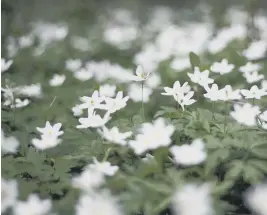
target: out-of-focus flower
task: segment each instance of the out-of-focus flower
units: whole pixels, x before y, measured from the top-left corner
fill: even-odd
[[[1,178],[1,213],[3,213],[9,208],[14,206],[16,202],[18,195],[18,189],[17,182],[14,180],[6,180],[3,178]]]
[[[31,34],[27,35],[25,35],[18,38],[18,41],[20,48],[26,48],[32,46],[34,42],[34,36]]]
[[[65,63],[66,70],[67,69],[71,71],[71,72],[75,72],[79,70],[82,66],[82,61],[79,59],[68,59]]]
[[[127,101],[129,100],[129,96],[127,96],[123,97],[123,92],[121,91],[119,91],[116,96],[115,98],[106,97],[104,98],[106,105],[105,103],[103,109],[106,109],[109,113],[113,113],[123,108],[127,105]]]
[[[243,73],[250,73],[256,71],[258,71],[262,68],[260,64],[253,63],[249,62],[247,62],[247,63],[239,68],[239,70]]]
[[[146,123],[142,124],[140,129],[139,130],[140,133],[136,136],[135,140],[132,140],[128,143],[130,147],[134,150],[137,155],[141,154],[148,150],[155,149],[162,146],[168,146],[171,142],[171,135],[173,134],[174,130],[174,126],[166,124],[165,120],[161,118],[156,119],[153,123]]]
[[[196,184],[186,184],[180,189],[176,191],[173,197],[172,206],[172,208],[175,213],[175,215],[209,215],[213,214],[212,203],[212,199],[210,194],[211,192],[210,186],[207,184],[198,185]]]
[[[260,185],[256,185],[253,187],[248,189],[247,193],[246,191],[245,199],[248,206],[256,213],[260,215],[266,215],[267,213],[266,197],[267,195],[267,184],[258,184]]]
[[[104,175],[100,172],[96,171],[92,169],[86,168],[79,176],[75,176],[72,180],[72,185],[73,187],[81,189],[81,190],[86,192],[90,192],[102,185],[105,181]]]
[[[255,72],[244,72],[243,75],[245,78],[248,84],[249,82],[250,84],[253,83],[257,82],[263,79],[264,79],[264,75],[263,74],[259,74],[258,71],[253,71]]]
[[[84,82],[85,81],[89,80],[93,77],[93,73],[87,69],[86,68],[83,68],[76,70],[73,74],[75,78],[79,80]]]
[[[172,146],[170,149],[170,151],[174,157],[175,162],[182,165],[187,166],[199,164],[205,161],[207,154],[205,150],[204,143],[201,139],[196,139],[190,144],[192,145],[185,144],[181,146]]]
[[[93,161],[95,163],[91,164],[90,164],[86,167],[89,168],[95,171],[102,173],[103,175],[112,176],[118,171],[119,167],[117,166],[112,166],[110,162],[106,161],[102,162],[98,162],[96,158],[94,156]]]
[[[186,58],[182,58],[178,57],[176,58],[171,62],[170,67],[175,70],[179,72],[180,71],[182,71],[186,69],[190,68],[190,61],[188,57]]]
[[[149,101],[150,97],[151,93],[152,95],[153,90],[145,86],[143,86],[143,90],[142,91],[142,86],[134,83],[130,85],[128,89],[128,94],[131,99],[135,102],[139,102],[144,101],[142,102],[147,103]]]
[[[14,215],[30,214],[33,215],[49,215],[51,212],[52,205],[51,200],[48,199],[44,200],[39,199],[39,197],[35,194],[31,194],[28,198],[26,202],[24,202],[20,201],[15,204],[14,209]]]
[[[216,73],[218,73],[222,75],[225,74],[232,72],[232,71],[234,67],[234,65],[233,64],[229,64],[227,59],[224,59],[220,62],[216,62],[211,65],[210,70]]]
[[[247,103],[242,106],[243,105],[235,104],[234,107],[234,111],[230,112],[230,114],[236,121],[240,123],[248,126],[252,126],[256,125],[256,118],[259,113],[260,115],[260,108],[257,106],[252,106],[251,104]]]
[[[15,98],[15,103],[10,106],[12,108],[22,108],[27,106],[30,102],[30,100],[26,99],[22,100],[18,98],[16,100]]]
[[[209,84],[213,83],[214,81],[213,79],[209,78],[209,72],[210,71],[206,70],[202,72],[201,73],[198,67],[195,67],[194,69],[194,73],[187,73],[192,82],[199,84],[199,85],[204,87],[208,85]]]
[[[251,43],[249,47],[245,50],[243,51],[243,55],[249,60],[255,60],[264,57],[264,55],[267,49],[267,42],[263,40],[258,40],[260,41],[255,41]]]
[[[99,115],[97,114],[91,109],[92,110],[88,110],[88,117],[84,118],[79,118],[80,125],[77,125],[77,128],[88,128],[90,127],[95,128],[104,126],[111,118],[110,116],[110,112],[108,110],[106,113],[103,118]]]
[[[3,58],[1,58],[1,72],[4,72],[8,70],[13,63],[13,60],[7,60]]]
[[[61,86],[64,82],[66,78],[65,75],[63,75],[55,74],[49,81],[50,86],[54,86],[53,87],[57,86]]]
[[[91,45],[87,38],[79,37],[80,36],[75,36],[71,38],[71,43],[73,47],[74,48],[83,52],[89,51],[91,47]]]
[[[151,88],[154,89],[160,85],[161,83],[161,79],[159,75],[155,73],[152,73],[150,77],[150,78],[145,81],[146,85]]]
[[[265,89],[267,92],[267,80],[262,80],[261,85],[262,89]]]
[[[132,134],[132,132],[131,131],[122,133],[120,132],[119,131],[118,127],[114,127],[110,129],[109,129],[104,126],[103,126],[101,130],[99,130],[99,132],[102,136],[103,138],[112,143],[118,144],[121,145],[126,145],[126,139],[130,137]]]
[[[35,97],[38,98],[42,96],[42,91],[41,84],[39,83],[35,84],[34,84],[18,87],[16,90],[17,92],[23,95],[31,97]]]
[[[95,214],[100,215],[123,215],[122,210],[117,201],[118,200],[113,197],[107,192],[103,192],[99,193],[93,193],[81,196],[76,206],[76,215],[91,215]]]
[[[255,85],[251,87],[250,90],[244,89],[242,89],[240,90],[242,95],[247,99],[261,99],[261,97],[267,95],[267,91],[264,89],[260,89]]]
[[[10,137],[6,138],[3,131],[1,131],[1,148],[2,152],[7,153],[16,153],[17,151],[17,149],[19,145],[19,141],[14,137]]]
[[[134,26],[109,26],[105,29],[104,34],[104,40],[105,42],[117,47],[120,49],[126,49],[130,47],[131,42],[137,38],[138,33],[138,29]]]
[[[226,85],[225,87],[221,89],[221,100],[225,101],[234,100],[238,100],[242,98],[240,92],[240,90],[239,89],[235,90],[234,91],[230,85]]]
[[[211,100],[211,101],[215,101],[222,100],[223,93],[221,88],[221,90],[220,91],[217,84],[212,84],[212,85],[210,88],[209,86],[205,87],[206,93],[204,94],[204,98],[205,97]]]
[[[116,85],[104,84],[106,85],[101,85],[99,89],[99,92],[100,96],[110,97],[114,97],[116,92]]]
[[[72,112],[74,116],[81,116],[83,113],[83,109],[80,108],[80,105],[76,105],[72,108]]]

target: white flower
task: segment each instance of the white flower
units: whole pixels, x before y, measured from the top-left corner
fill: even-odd
[[[86,108],[94,110],[96,108],[100,108],[102,100],[103,101],[104,101],[104,97],[100,96],[98,91],[96,91],[98,90],[94,91],[91,97],[84,96],[80,97],[80,99],[83,103],[78,106],[82,109],[88,109]]]
[[[102,130],[99,130],[99,132],[102,136],[105,139],[110,142],[115,143],[121,145],[125,145],[127,143],[126,140],[128,138],[132,135],[132,132],[125,132],[123,133],[119,132],[119,131],[118,127],[114,127],[110,129],[109,129],[104,126],[103,125]]]
[[[176,101],[179,103],[183,110],[184,110],[184,106],[187,106],[192,104],[196,102],[196,101],[197,100],[193,99],[192,98],[194,94],[194,92],[192,91],[189,92],[181,95],[177,94],[177,97],[175,97]]]
[[[263,89],[267,90],[267,80],[262,80],[261,85],[262,89]]]
[[[212,199],[210,193],[211,192],[210,187],[208,184],[197,185],[195,184],[186,184],[180,189],[176,191],[173,197],[172,206],[173,209],[175,213],[175,215],[209,215],[213,214],[212,203]]]
[[[32,46],[34,42],[34,38],[33,35],[29,34],[30,35],[25,35],[18,38],[18,41],[20,48],[24,48]]]
[[[83,113],[83,111],[80,107],[80,105],[76,105],[72,108],[72,112],[74,116],[81,116]]]
[[[224,59],[220,62],[216,62],[211,65],[210,70],[216,73],[218,73],[222,75],[225,74],[229,73],[233,70],[234,66],[233,64],[229,64],[227,59]]]
[[[180,56],[178,59],[178,57],[176,58],[171,62],[170,67],[173,69],[179,71],[177,72],[190,68],[190,62],[189,58],[182,58],[181,60]]]
[[[205,87],[205,89],[207,93],[204,94],[204,98],[205,97],[211,100],[211,101],[215,101],[222,100],[223,93],[222,89],[220,90],[218,89],[218,85],[216,84],[212,84],[211,89],[209,86]]]
[[[14,101],[14,92],[17,90],[14,88],[9,88],[7,85],[6,89],[2,88],[1,87],[1,91],[3,91],[3,96],[5,99],[5,101],[3,105],[6,106],[7,106],[11,105]]]
[[[49,85],[54,87],[57,86],[61,86],[64,82],[66,78],[65,75],[62,75],[56,74],[52,77],[53,78],[49,80]]]
[[[267,42],[263,40],[259,40],[261,41],[255,41],[251,43],[249,47],[245,50],[244,49],[243,54],[247,59],[251,60],[254,60],[264,57],[264,55],[267,49]]]
[[[31,194],[28,198],[26,202],[22,202],[22,201],[17,202],[15,206],[14,207],[14,215],[20,215],[24,214],[33,215],[46,215],[50,214],[50,209],[51,211],[52,205],[51,200],[48,199],[44,200],[39,199],[39,197],[35,194]]]
[[[76,206],[76,215],[121,215],[123,214],[121,208],[117,202],[117,200],[108,193],[106,192],[103,192],[99,193],[93,193],[89,195],[82,195],[79,200]]]
[[[137,27],[133,26],[121,25],[110,25],[112,26],[108,26],[104,31],[104,41],[110,44],[119,48],[120,49],[128,49],[132,41],[136,38],[138,34],[138,30]]]
[[[66,69],[71,70],[69,71],[75,72],[80,69],[82,65],[82,61],[79,59],[68,59],[65,64]]]
[[[114,85],[104,84],[106,85],[101,85],[99,89],[99,92],[100,96],[113,97],[115,96],[116,90],[116,86]]]
[[[258,71],[253,71],[255,72],[247,72],[243,73],[243,75],[245,78],[248,84],[249,82],[250,84],[253,83],[257,82],[263,79],[264,79],[264,75],[263,74],[259,74]]]
[[[267,91],[264,89],[260,89],[255,85],[251,87],[250,90],[242,89],[241,92],[243,96],[247,99],[252,99],[250,98],[257,99],[261,99],[261,97],[267,95]]]
[[[4,72],[8,70],[13,63],[13,60],[9,60],[7,61],[3,58],[1,58],[1,72]]]
[[[119,167],[117,166],[111,166],[111,163],[107,161],[102,162],[98,162],[96,158],[94,156],[93,160],[94,162],[93,164],[89,164],[87,168],[94,170],[94,171],[102,173],[103,175],[112,176],[118,171]]]
[[[168,146],[171,142],[171,137],[174,131],[174,126],[166,124],[165,120],[161,118],[156,119],[153,123],[146,123],[142,124],[140,129],[139,130],[140,134],[138,134],[134,140],[129,141],[129,146],[134,150],[136,154],[141,154],[147,150],[154,149],[161,147]]]
[[[16,99],[15,100],[15,104],[13,104],[12,103],[11,108],[21,108],[27,106],[30,102],[30,100],[26,99],[22,100],[18,98]]]
[[[243,105],[235,104],[234,107],[234,112],[233,110],[230,114],[234,119],[240,123],[248,126],[252,126],[256,125],[256,117],[260,112],[260,108],[257,106],[252,106],[251,104],[247,103],[246,104],[242,106]]]
[[[40,83],[36,83],[38,84],[33,84],[20,87],[17,88],[17,91],[21,94],[31,97],[37,97],[37,98],[42,96],[42,91]]]
[[[71,39],[71,44],[75,49],[85,52],[90,50],[91,46],[91,45],[87,38],[85,38],[77,36],[73,36]]]
[[[18,189],[17,182],[14,180],[8,180],[10,181],[3,179],[5,178],[1,178],[1,213],[3,213],[5,212],[7,208],[12,207],[15,205],[17,199],[18,193]]]
[[[258,184],[260,185],[256,185],[252,188],[248,188],[250,189],[246,192],[245,198],[246,202],[251,209],[256,213],[260,215],[266,215],[267,213],[267,206],[266,202],[267,190],[267,184]]]
[[[78,128],[88,128],[90,127],[95,128],[104,126],[111,118],[110,116],[110,112],[108,110],[106,113],[103,118],[99,115],[96,114],[95,111],[91,110],[88,110],[88,117],[86,118],[79,118],[80,125],[75,126]]]
[[[165,87],[164,88],[165,92],[160,94],[163,94],[161,95],[172,96],[176,99],[178,95],[184,95],[184,94],[189,92],[190,90],[190,85],[189,87],[188,82],[186,82],[181,86],[180,82],[178,81],[177,81],[173,84],[173,88]]]
[[[45,125],[46,126],[42,128],[38,127],[36,128],[41,134],[46,136],[57,137],[61,136],[64,132],[62,131],[60,131],[60,129],[62,125],[61,123],[57,123],[52,126],[48,120]]]
[[[50,148],[52,148],[56,146],[62,142],[63,141],[56,136],[54,136],[47,134],[43,134],[45,135],[41,135],[41,139],[37,139],[37,138],[32,139],[32,143],[34,147],[40,150],[44,150]]]
[[[123,92],[121,91],[119,91],[116,96],[115,98],[105,97],[104,99],[106,104],[103,106],[105,106],[104,109],[106,109],[109,113],[113,113],[123,108],[127,105],[127,101],[129,100],[129,96],[125,96],[123,99]]]
[[[214,81],[213,79],[209,78],[209,72],[210,71],[206,70],[202,72],[201,73],[198,67],[195,67],[194,69],[194,73],[187,73],[192,82],[196,83],[204,87],[208,85],[209,84],[213,83]]]
[[[133,78],[133,80],[138,81],[144,81],[148,79],[150,77],[151,73],[152,72],[145,72],[142,66],[138,66],[136,70],[136,74]]]
[[[14,137],[10,137],[6,138],[3,131],[1,131],[1,148],[2,152],[7,153],[16,153],[17,151],[17,147],[18,149],[19,144],[18,140]]]
[[[85,81],[86,81],[92,78],[93,77],[93,73],[87,69],[83,68],[82,68],[78,70],[73,73],[74,77],[79,80],[84,82]]]
[[[161,84],[161,79],[159,75],[155,73],[152,73],[149,79],[148,78],[145,82],[147,86],[153,89],[157,87]]]
[[[238,100],[242,98],[240,92],[240,90],[239,89],[235,90],[234,91],[230,85],[226,85],[225,87],[221,89],[221,100],[225,101],[232,100]]]
[[[150,96],[152,94],[153,90],[145,86],[143,86],[143,92],[142,90],[142,86],[134,83],[130,85],[128,89],[128,94],[131,99],[135,102],[139,102],[143,101],[145,103],[149,102]]]
[[[184,165],[185,166],[196,165],[201,163],[205,161],[207,157],[207,154],[205,150],[204,142],[200,139],[196,139],[190,144],[192,145],[185,144],[181,146],[172,146],[170,149],[170,151],[174,157],[175,162],[178,164]]]
[[[256,64],[249,62],[247,62],[247,63],[239,68],[239,70],[243,73],[250,73],[255,71],[259,71],[261,69],[261,65],[260,64]]]
[[[79,176],[75,176],[72,180],[72,185],[74,188],[78,188],[86,192],[89,192],[102,185],[105,181],[104,175],[100,172],[96,171],[92,169],[86,168]]]

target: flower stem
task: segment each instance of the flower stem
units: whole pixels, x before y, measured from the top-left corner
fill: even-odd
[[[142,110],[143,120],[145,120],[145,115],[144,106],[143,95],[144,85],[144,81],[142,81]]]
[[[215,120],[214,110],[215,108],[215,101],[213,101],[212,104],[212,120]]]
[[[226,111],[227,107],[227,103],[225,101],[224,105],[225,103],[224,107],[225,111],[224,124],[224,133],[226,133],[226,119],[227,115],[226,117],[227,109]]]
[[[108,159],[110,151],[112,150],[112,148],[108,148],[104,155],[102,162],[106,161]]]

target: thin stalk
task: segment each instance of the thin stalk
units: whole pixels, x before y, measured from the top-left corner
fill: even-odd
[[[215,120],[215,116],[214,112],[215,108],[215,101],[212,101],[212,120]]]
[[[143,120],[145,120],[145,116],[144,105],[143,95],[144,85],[144,81],[142,81],[142,110]]]
[[[103,156],[102,162],[106,161],[108,159],[110,151],[112,150],[112,148],[108,148],[106,152],[105,153],[104,158]]]
[[[227,115],[226,117],[227,109],[226,111],[227,107],[227,104],[226,101],[224,107],[225,111],[224,124],[224,133],[226,133],[226,119]]]

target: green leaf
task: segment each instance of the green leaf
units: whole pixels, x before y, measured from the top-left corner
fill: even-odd
[[[224,178],[226,179],[224,180],[235,180],[239,177],[242,172],[244,168],[244,166],[243,162],[238,160],[236,160],[232,161],[229,165],[230,165],[230,167],[226,173]]]
[[[189,55],[191,65],[192,69],[195,67],[199,67],[200,65],[200,59],[194,52],[190,52]]]

